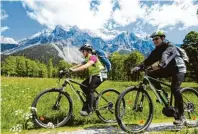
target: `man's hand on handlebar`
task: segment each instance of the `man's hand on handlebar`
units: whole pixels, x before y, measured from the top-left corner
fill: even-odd
[[[141,70],[141,69],[138,65],[137,67],[131,68],[131,74],[135,73]]]
[[[140,66],[137,66],[131,69],[131,74],[136,73],[140,71],[145,71],[145,72],[153,70],[152,66],[147,66],[147,67],[143,65],[138,65]]]

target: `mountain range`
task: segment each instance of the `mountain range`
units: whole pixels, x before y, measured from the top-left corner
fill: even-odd
[[[32,59],[40,57],[47,57],[48,54],[53,53],[53,57],[58,57],[70,63],[77,63],[82,62],[83,58],[80,52],[78,51],[79,47],[86,43],[88,43],[92,45],[94,49],[101,49],[109,53],[118,52],[125,53],[129,53],[133,51],[137,50],[146,56],[154,49],[152,42],[148,37],[142,37],[134,33],[130,33],[126,31],[119,32],[115,31],[110,32],[102,30],[96,32],[88,30],[84,30],[80,29],[76,26],[63,26],[58,25],[53,30],[47,29],[43,30],[39,32],[28,38],[26,38],[17,42],[10,38],[3,37],[4,40],[1,39],[1,55],[21,55],[29,57]],[[31,52],[31,56],[29,56],[30,54]]]

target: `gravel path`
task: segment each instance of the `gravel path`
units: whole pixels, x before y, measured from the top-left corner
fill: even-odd
[[[121,134],[126,132],[123,132],[120,128],[111,126],[107,126],[105,127],[99,128],[93,127],[89,127],[84,129],[68,132],[56,132],[56,134],[116,134],[117,133]],[[172,123],[172,122],[170,123],[152,123],[149,127],[144,134],[149,134],[149,132],[156,131],[178,131],[179,129],[180,128],[176,128]],[[43,133],[38,133],[41,134],[53,134],[50,132],[41,132]]]

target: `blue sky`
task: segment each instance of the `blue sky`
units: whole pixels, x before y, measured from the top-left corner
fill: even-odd
[[[7,18],[1,21],[1,26],[6,26],[10,28],[1,34],[6,37],[11,37],[15,39],[15,40],[19,40],[30,36],[43,29],[48,27],[42,25],[38,22],[32,19],[27,15],[26,11],[23,7],[21,2],[12,2],[4,1],[0,4],[2,4],[2,9],[6,11],[6,13],[8,16]]]
[[[77,25],[79,28],[84,29],[96,30],[99,29],[106,29],[123,31],[123,30],[136,33],[140,35],[148,35],[157,30],[160,29],[164,30],[167,34],[167,38],[171,41],[175,43],[181,43],[187,33],[193,30],[198,32],[198,16],[195,15],[198,8],[198,2],[196,1],[186,0],[182,2],[172,1],[157,1],[159,2],[148,1],[148,2],[136,0],[92,0],[91,4],[89,0],[84,0],[84,2],[80,2],[77,0],[56,0],[56,4],[53,0],[47,0],[43,1],[26,1],[22,2],[18,1],[1,1],[1,13],[3,17],[1,17],[1,34],[6,37],[10,37],[18,40],[32,36],[33,34],[46,28],[53,29],[57,25]]]

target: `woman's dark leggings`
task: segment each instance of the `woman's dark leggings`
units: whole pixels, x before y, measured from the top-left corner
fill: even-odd
[[[81,86],[80,87],[86,95],[86,103],[83,107],[82,110],[84,110],[82,111],[87,110],[87,112],[91,112],[93,107],[94,99],[94,91],[102,82],[99,76],[95,75],[96,76],[91,76],[82,82],[82,84],[87,86],[88,88]]]

